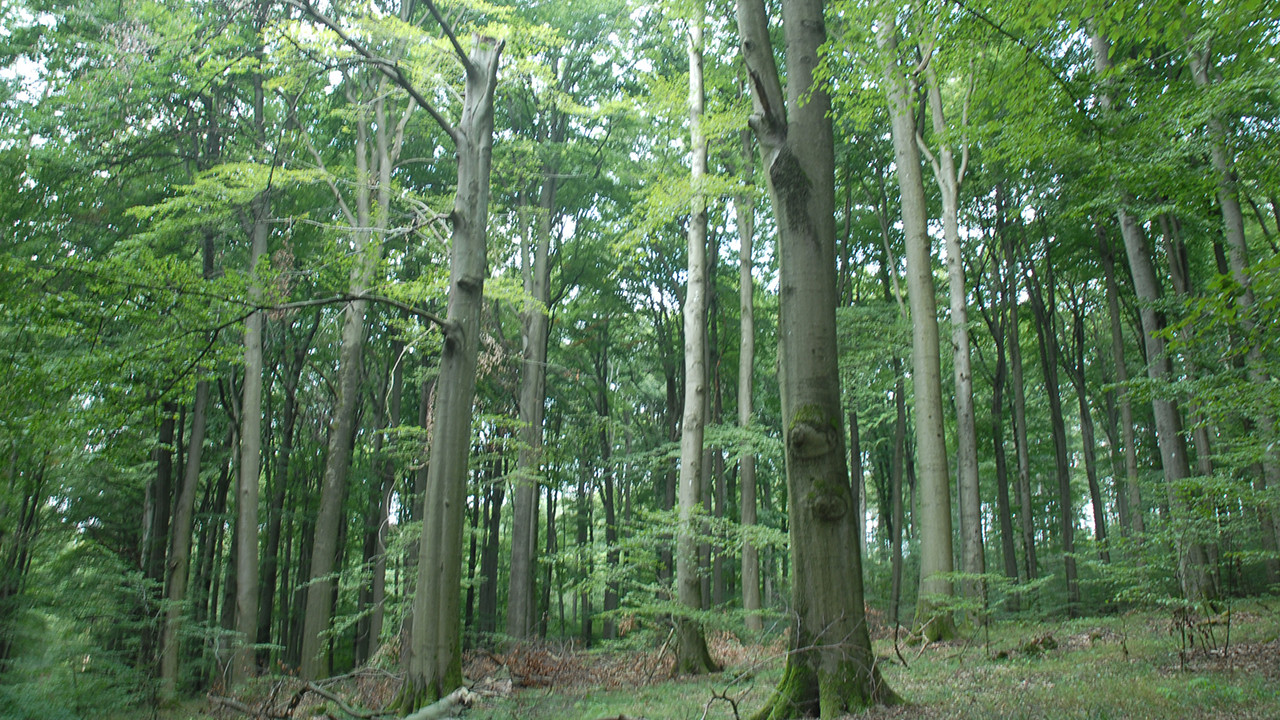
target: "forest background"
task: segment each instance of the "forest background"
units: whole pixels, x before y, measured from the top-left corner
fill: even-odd
[[[446,695],[461,682],[460,650],[552,639],[622,648],[671,645],[679,672],[712,671],[707,629],[764,640],[788,629],[797,668],[816,646],[810,611],[854,619],[840,643],[862,663],[851,705],[896,699],[871,671],[864,607],[886,627],[935,642],[1001,619],[1079,617],[1146,609],[1199,618],[1276,589],[1280,316],[1280,147],[1276,140],[1280,6],[1273,2],[747,2],[269,2],[11,0],[0,5],[0,474],[0,714],[17,717],[101,716],[232,689],[265,672],[319,679],[378,662],[408,678],[397,702],[410,710]],[[797,269],[795,228],[813,231],[817,271]],[[803,462],[820,453],[839,466],[803,487]],[[831,348],[795,336],[831,317]]]

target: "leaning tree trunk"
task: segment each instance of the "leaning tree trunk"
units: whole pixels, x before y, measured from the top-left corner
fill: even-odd
[[[1167,498],[1172,512],[1179,562],[1179,578],[1184,598],[1192,602],[1214,600],[1217,595],[1204,547],[1187,526],[1188,507],[1176,488],[1191,475],[1180,410],[1176,401],[1162,398],[1160,393],[1153,393],[1152,406],[1165,480]],[[1128,209],[1134,199],[1127,190],[1122,190],[1117,215],[1136,294],[1141,304],[1140,317],[1148,363],[1147,376],[1157,386],[1166,386],[1173,378],[1171,361],[1165,351],[1164,318],[1158,309],[1162,294],[1161,285],[1154,269],[1151,252],[1143,230]],[[1091,39],[1096,69],[1104,76],[1110,71],[1110,43],[1106,37],[1095,31]],[[1111,109],[1111,96],[1105,92],[1099,97],[1104,111]]]
[[[1210,115],[1207,126],[1210,143],[1210,156],[1217,178],[1217,196],[1223,220],[1224,234],[1228,250],[1227,257],[1232,279],[1236,283],[1235,302],[1239,312],[1239,322],[1246,338],[1253,338],[1256,324],[1254,317],[1256,301],[1249,272],[1249,258],[1239,197],[1239,182],[1235,169],[1234,158],[1229,149],[1226,124],[1217,113]],[[1258,496],[1264,500],[1257,509],[1262,532],[1262,547],[1270,556],[1265,563],[1268,583],[1280,582],[1280,561],[1275,556],[1278,544],[1277,526],[1271,505],[1267,502],[1268,488],[1280,487],[1280,446],[1275,441],[1275,418],[1264,412],[1247,417],[1249,425],[1257,428],[1258,434],[1263,440],[1262,456],[1254,473],[1254,486]],[[1212,60],[1207,42],[1203,49],[1194,49],[1189,52],[1193,80],[1197,87],[1206,92],[1211,91],[1210,68]],[[1248,383],[1262,389],[1272,380],[1263,368],[1261,350],[1255,341],[1246,350],[1245,364]],[[1266,231],[1266,226],[1260,220],[1259,225]]]
[[[705,196],[701,189],[707,170],[707,141],[701,126],[705,100],[702,71],[703,7],[698,7],[691,22],[688,44],[689,74],[689,105],[692,152],[692,207],[687,240],[688,276],[684,307],[684,349],[685,383],[683,418],[681,428],[678,515],[676,543],[676,577],[677,599],[683,615],[677,617],[676,660],[673,671],[677,674],[698,674],[715,671],[717,667],[709,655],[701,623],[695,616],[702,608],[703,593],[699,573],[697,530],[700,521],[695,518],[700,503],[704,456],[704,430],[707,406],[706,322],[707,292],[706,251],[707,216]]]
[[[411,710],[445,696],[462,683],[459,614],[463,521],[484,282],[486,277],[487,224],[493,135],[493,99],[503,41],[477,36],[468,58],[463,59],[466,77],[462,116],[457,127],[446,126],[457,147],[457,190],[450,218],[453,224],[449,295],[439,378],[437,385],[422,534],[420,539],[418,577],[414,603],[411,641],[405,659],[407,671],[401,705]]]
[[[793,626],[783,679],[756,718],[780,719],[815,714],[830,719],[878,702],[894,702],[897,696],[881,680],[871,646],[863,606],[862,563],[856,531],[857,521],[845,456],[835,328],[836,286],[834,207],[834,148],[829,97],[813,75],[825,34],[822,0],[784,0],[783,20],[788,78],[785,100],[770,39],[764,0],[737,0],[737,16],[744,58],[752,85],[753,113],[749,122],[759,142],[778,231],[781,386],[791,545]]]
[[[954,623],[949,613],[939,607],[954,592],[948,574],[953,571],[951,505],[947,451],[945,443],[936,299],[923,184],[910,85],[898,62],[896,28],[891,13],[881,19],[878,42],[884,55],[886,87],[901,200],[906,256],[907,288],[912,320],[913,376],[915,391],[917,472],[920,479],[919,511],[920,545],[920,586],[915,623],[930,641],[954,636]]]

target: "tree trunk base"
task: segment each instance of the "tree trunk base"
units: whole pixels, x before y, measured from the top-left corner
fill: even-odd
[[[711,658],[701,625],[691,620],[677,620],[677,638],[675,663],[673,667],[673,676],[710,674],[718,672],[722,669]]]
[[[795,653],[788,657],[783,677],[765,705],[753,716],[751,720],[789,720],[802,717],[836,718],[844,715],[861,712],[872,705],[897,705],[904,701],[883,682],[877,667],[863,668],[852,657],[836,662],[830,670],[814,670]]]

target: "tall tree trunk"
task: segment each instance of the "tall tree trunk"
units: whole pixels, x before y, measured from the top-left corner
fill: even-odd
[[[1003,291],[1004,284],[1001,274],[1001,260],[999,255],[993,255],[992,270],[992,291],[989,303],[983,303],[983,299],[979,296],[979,304],[982,314],[991,334],[996,356],[992,380],[991,411],[991,433],[997,492],[997,518],[1000,528],[1002,558],[1004,573],[1012,584],[1019,580],[1009,487],[1009,477],[1004,426],[1005,394],[1008,382],[1008,367],[1006,347],[1006,330],[1009,320],[1008,306]],[[1006,601],[1006,606],[1012,610],[1018,610],[1019,604],[1017,596],[1010,596]]]
[[[461,684],[459,613],[463,518],[484,282],[486,277],[487,223],[493,135],[493,99],[503,41],[477,36],[468,59],[462,59],[466,74],[462,117],[457,127],[447,127],[457,146],[457,192],[451,216],[453,233],[448,304],[439,379],[437,386],[422,534],[419,545],[419,572],[413,607],[412,640],[406,658],[407,673],[401,705],[410,710],[445,696]]]
[[[948,130],[936,68],[936,62],[928,62],[925,67],[927,103],[938,148],[936,155],[928,154],[942,198],[942,220],[949,288],[957,426],[956,434],[962,570],[967,574],[983,575],[986,571],[982,532],[982,517],[977,448],[976,416],[973,398],[973,375],[968,324],[967,290],[959,228],[959,190],[964,177],[969,155],[967,142],[962,137],[959,164],[957,168],[956,153],[947,141]],[[980,580],[963,583],[966,597],[985,600],[985,586]],[[960,122],[962,133],[967,129],[967,94]],[[921,138],[920,147],[927,151]]]
[[[321,315],[317,311],[313,324],[303,340],[295,344],[291,361],[286,369],[283,381],[285,397],[280,421],[281,437],[277,460],[273,469],[274,489],[268,523],[267,545],[264,554],[262,586],[265,590],[260,599],[259,623],[257,642],[264,645],[271,643],[271,627],[275,613],[275,598],[277,585],[286,588],[290,587],[288,583],[278,583],[280,542],[285,503],[289,488],[298,413],[297,391],[302,371],[305,366],[313,340],[320,325]]]
[[[1176,487],[1191,475],[1180,411],[1177,403],[1154,392],[1152,399],[1153,412],[1165,479],[1166,493],[1173,516],[1179,560],[1179,578],[1184,598],[1192,602],[1211,601],[1217,597],[1204,547],[1191,533],[1186,522],[1187,508]],[[1132,194],[1122,189],[1117,214],[1136,294],[1141,304],[1140,317],[1148,362],[1147,373],[1150,380],[1163,387],[1172,379],[1171,361],[1165,352],[1164,319],[1158,309],[1162,292],[1152,261],[1152,255],[1142,228],[1128,210],[1133,201]],[[1106,37],[1095,31],[1091,39],[1095,66],[1104,77],[1110,69],[1110,43]],[[1105,90],[1099,98],[1104,112],[1111,108],[1111,97]]]
[[[199,483],[199,475],[207,424],[207,408],[209,397],[209,382],[201,379],[196,386],[188,453],[181,486],[175,503],[170,535],[169,553],[166,568],[167,604],[161,641],[160,678],[162,699],[170,700],[176,697],[181,645],[180,633],[187,597],[188,572],[191,546],[194,503]]]
[[[913,367],[916,431],[917,472],[920,479],[920,589],[915,622],[927,639],[936,640],[955,635],[954,623],[949,613],[939,610],[939,604],[952,595],[952,582],[945,576],[953,571],[950,483],[944,429],[937,312],[923,182],[912,105],[914,91],[897,58],[896,26],[891,13],[886,12],[881,19],[877,40],[884,58],[885,90],[888,101],[900,193],[906,253],[907,288],[912,320]]]
[[[704,461],[704,429],[707,407],[706,327],[707,291],[706,253],[707,211],[702,186],[707,170],[707,140],[701,128],[705,101],[702,63],[704,8],[700,3],[691,17],[688,44],[689,76],[689,109],[691,134],[693,199],[687,239],[688,277],[684,305],[684,352],[685,384],[683,417],[681,428],[678,518],[676,542],[676,573],[677,599],[686,614],[676,618],[677,628],[675,674],[700,674],[718,670],[708,651],[701,623],[692,616],[702,609],[703,591],[699,574],[696,514],[701,501],[701,489]]]
[[[256,638],[258,601],[258,511],[261,457],[263,360],[262,339],[265,316],[262,311],[256,311],[247,318],[244,339],[244,356],[245,378],[242,388],[240,445],[236,495],[237,527],[240,541],[235,544],[236,588],[235,628],[237,635],[237,645],[231,665],[231,676],[233,685],[250,677],[255,673],[255,656],[251,643]],[[254,276],[250,288],[250,300],[261,304],[263,296],[262,280],[258,279],[259,267],[267,251],[271,205],[269,191],[263,191],[253,203],[251,210],[253,217],[250,264]],[[262,92],[259,79],[256,103],[260,106]]]
[[[481,551],[480,566],[480,585],[478,595],[478,619],[477,630],[482,636],[494,633],[497,629],[497,609],[498,569],[501,534],[502,507],[505,493],[505,484],[502,480],[500,450],[496,442],[489,445],[490,458],[486,461],[487,469],[483,476],[486,512],[482,519],[484,524],[484,544]]]
[[[1075,388],[1077,396],[1082,445],[1094,524],[1095,537],[1098,548],[1099,557],[1103,563],[1110,563],[1110,555],[1107,540],[1107,530],[1106,511],[1098,478],[1096,451],[1095,429],[1087,393],[1085,354],[1086,344],[1083,301],[1078,297],[1074,297],[1071,307],[1072,313],[1072,362],[1063,364]]]
[[[1058,373],[1060,349],[1056,318],[1055,280],[1046,242],[1044,282],[1040,279],[1038,270],[1027,269],[1028,297],[1037,322],[1037,335],[1041,358],[1041,365],[1051,426],[1051,436],[1054,448],[1054,464],[1059,500],[1059,529],[1061,538],[1067,594],[1066,599],[1068,615],[1075,617],[1080,599],[1074,542],[1075,521],[1070,483],[1070,471],[1065,422],[1061,401],[1061,391]]]
[[[615,474],[612,457],[612,440],[610,430],[610,406],[609,399],[610,377],[609,354],[610,347],[609,332],[609,323],[606,319],[601,332],[599,349],[595,355],[594,362],[597,382],[595,404],[597,417],[602,487],[601,503],[605,518],[606,572],[611,578],[619,563],[618,532],[618,521],[616,509]],[[606,614],[602,634],[605,639],[617,638],[617,625],[611,614],[619,608],[619,585],[614,579],[606,581],[602,608]]]
[[[1239,289],[1234,293],[1242,330],[1246,338],[1253,337],[1255,296],[1249,271],[1249,256],[1239,198],[1239,182],[1229,144],[1226,122],[1217,114],[1210,114],[1207,125],[1210,144],[1210,157],[1217,179],[1217,198],[1221,210],[1230,274]],[[1258,497],[1268,498],[1268,488],[1280,487],[1280,445],[1276,441],[1274,417],[1264,412],[1251,414],[1247,419],[1249,429],[1256,427],[1263,448],[1258,466],[1254,471],[1253,484]],[[1269,585],[1280,581],[1280,560],[1275,557],[1280,538],[1271,505],[1264,501],[1257,509],[1262,532],[1263,550],[1269,554],[1265,566]],[[1189,52],[1193,81],[1205,93],[1213,88],[1209,72],[1213,63],[1208,40],[1203,47],[1193,47]],[[1260,388],[1265,387],[1271,379],[1263,368],[1261,350],[1255,342],[1246,349],[1245,365],[1248,382]]]
[[[740,246],[739,273],[740,335],[738,382],[738,425],[746,432],[752,427],[753,406],[753,371],[755,352],[753,261],[754,221],[754,208],[745,196],[737,196],[734,202]],[[743,601],[747,630],[758,633],[762,631],[759,554],[757,548],[746,540],[742,545],[741,578]],[[753,527],[757,522],[756,483],[756,456],[749,445],[742,453],[739,460],[740,520],[743,527]],[[745,175],[749,180],[754,163],[749,132],[742,131],[742,158]]]
[[[1114,367],[1116,385],[1121,388],[1119,398],[1119,420],[1123,450],[1125,474],[1124,494],[1127,499],[1128,523],[1122,522],[1122,528],[1127,528],[1131,535],[1139,538],[1145,534],[1145,520],[1139,483],[1136,442],[1132,404],[1129,392],[1125,388],[1129,380],[1120,312],[1119,287],[1116,277],[1115,260],[1115,249],[1100,232],[1099,238],[1101,258],[1105,277],[1112,359]]]
[[[361,377],[367,300],[358,299],[348,303],[344,309],[338,362],[337,403],[328,434],[329,440],[311,556],[310,581],[307,590],[300,675],[306,679],[323,678],[329,665],[326,648],[334,594],[339,528],[344,522],[342,510],[346,500],[361,393]],[[353,227],[352,244],[356,260],[349,277],[350,294],[358,298],[368,291],[381,256],[382,232],[388,223],[392,154],[387,126],[384,80],[376,86],[378,97],[373,104],[373,139],[369,137],[371,121],[367,110],[360,110],[356,122],[355,158],[357,169],[356,204],[354,216],[347,219]],[[377,192],[375,217],[374,188]]]
[[[1006,222],[1003,186],[997,185],[997,216],[998,232],[1002,237],[1004,264],[1004,281],[1003,294],[1008,313],[1008,346],[1010,377],[1013,393],[1014,431],[1018,470],[1017,491],[1019,506],[1019,521],[1023,550],[1023,576],[1026,581],[1038,578],[1038,563],[1035,542],[1035,525],[1030,478],[1030,466],[1026,410],[1026,398],[1020,339],[1021,331],[1018,297],[1020,289],[1016,267],[1016,252],[1015,239]]]
[[[558,180],[553,166],[546,166],[544,172],[534,233],[532,252],[527,242],[521,249],[524,289],[533,301],[521,313],[523,349],[519,403],[521,441],[513,506],[511,562],[507,614],[507,634],[518,638],[531,636],[535,622],[535,562],[538,526],[538,480],[541,470],[544,435],[543,420],[546,397],[546,367],[549,324],[548,310],[549,296],[551,226]]]
[[[830,719],[878,702],[894,702],[897,698],[880,677],[871,648],[863,604],[862,566],[845,452],[835,330],[836,280],[834,209],[834,149],[829,96],[813,75],[825,33],[822,0],[784,0],[783,22],[788,78],[785,97],[770,39],[768,17],[763,0],[737,0],[737,16],[743,55],[751,81],[753,112],[749,122],[759,142],[778,231],[781,388],[792,564],[792,606],[795,619],[783,678],[756,718],[777,719],[816,714]]]

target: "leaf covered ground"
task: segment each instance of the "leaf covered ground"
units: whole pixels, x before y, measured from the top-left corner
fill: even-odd
[[[948,719],[1129,719],[1198,718],[1239,720],[1280,718],[1280,604],[1255,602],[1209,617],[1148,613],[1048,622],[999,622],[955,642],[895,647],[890,637],[874,640],[885,679],[909,702],[906,706],[873,708],[861,716],[870,720]],[[768,644],[744,642],[728,631],[709,636],[712,653],[726,671],[709,677],[671,679],[671,652],[659,634],[588,652],[567,643],[542,643],[468,652],[465,670],[480,700],[461,715],[472,720],[602,720],[606,719],[701,720],[746,718],[763,703],[780,673],[786,641],[777,636]],[[387,670],[367,669],[321,684],[323,692],[308,690],[294,678],[263,679],[256,695],[240,698],[242,709],[211,701],[198,717],[245,717],[245,708],[265,716],[298,718],[376,716],[393,699],[400,678]]]

